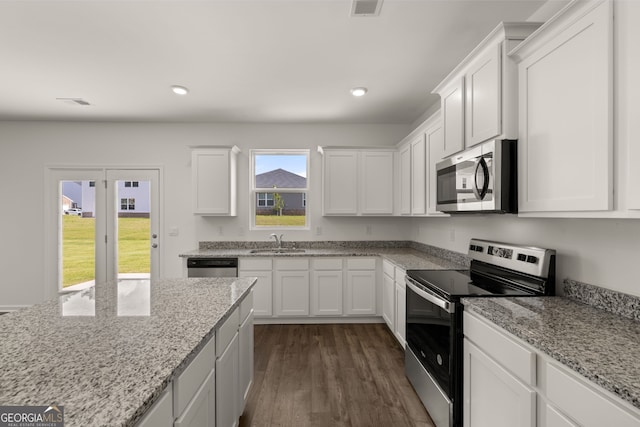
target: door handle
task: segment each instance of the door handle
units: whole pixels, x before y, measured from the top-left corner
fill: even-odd
[[[150,246],[153,248],[157,248],[158,246],[158,244],[154,243]]]

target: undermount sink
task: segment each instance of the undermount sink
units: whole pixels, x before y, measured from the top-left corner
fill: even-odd
[[[254,249],[250,250],[250,253],[268,253],[277,254],[298,253],[304,253],[305,249],[283,248],[267,248],[263,249]]]

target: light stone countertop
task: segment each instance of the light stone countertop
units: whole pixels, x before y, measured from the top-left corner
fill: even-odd
[[[0,405],[64,405],[65,426],[133,426],[161,394],[171,380],[183,370],[233,310],[246,296],[255,282],[255,278],[231,279],[214,278],[200,279],[161,280],[150,285],[124,283],[116,293],[116,282],[105,283],[18,311],[0,316]]]
[[[469,268],[458,261],[448,258],[448,250],[441,253],[428,253],[410,248],[351,247],[341,247],[339,248],[304,248],[304,252],[280,253],[251,253],[251,249],[246,248],[216,249],[201,249],[183,253],[178,256],[185,258],[228,257],[375,257],[379,256],[406,270],[415,269],[425,269],[429,270],[452,269],[464,270]]]
[[[640,322],[563,297],[526,297],[516,298],[463,298],[465,310],[477,313],[595,383],[610,391],[640,409]]]

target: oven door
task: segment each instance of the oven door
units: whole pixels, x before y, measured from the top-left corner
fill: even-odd
[[[455,338],[455,305],[428,291],[408,278],[406,282],[406,337],[407,345],[424,368],[436,382],[439,388],[449,397],[453,399],[453,370],[454,366],[453,353]]]
[[[437,209],[444,212],[487,211],[496,210],[495,195],[494,193],[496,189],[494,181],[496,164],[494,160],[494,156],[496,141],[491,141],[444,160],[437,165]]]

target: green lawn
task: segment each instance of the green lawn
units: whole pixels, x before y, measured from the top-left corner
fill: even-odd
[[[63,223],[63,287],[87,281],[94,279],[95,263],[95,251],[94,247],[95,231],[95,219],[66,215],[62,217]],[[119,263],[118,273],[150,273],[150,220],[146,218],[119,218],[118,227],[119,241],[118,245]]]
[[[305,216],[303,215],[295,216],[297,215],[284,215],[280,216],[272,215],[256,215],[256,226],[305,226]]]

